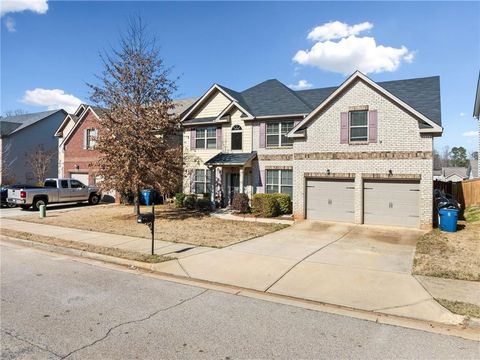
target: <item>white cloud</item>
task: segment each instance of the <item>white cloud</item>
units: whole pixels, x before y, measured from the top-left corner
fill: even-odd
[[[468,131],[463,133],[462,135],[465,137],[475,137],[479,136],[479,132],[475,130],[471,130],[473,131]]]
[[[69,94],[65,94],[64,90],[58,89],[47,89],[37,88],[33,90],[27,90],[24,96],[21,101],[26,104],[38,106],[43,106],[50,110],[62,108],[69,112],[74,112],[79,105],[81,104],[81,100],[73,95]]]
[[[315,41],[322,41],[329,40],[338,39],[346,37],[353,35],[357,35],[361,32],[372,29],[373,27],[373,23],[365,22],[351,26],[347,24],[338,21],[334,21],[316,27],[308,34],[307,39]]]
[[[13,18],[9,17],[4,21],[5,26],[9,32],[15,32],[16,30],[15,26],[15,22]]]
[[[462,117],[464,117],[466,114],[463,112],[462,111],[459,115]]]
[[[310,83],[306,80],[299,80],[297,84],[291,84],[287,86],[294,90],[301,90],[308,89],[313,87],[313,84]]]
[[[310,49],[298,51],[292,59],[297,63],[303,65],[308,65],[317,67],[326,70],[346,74],[350,74],[356,70],[360,70],[364,73],[375,73],[387,71],[391,72],[397,70],[403,60],[409,63],[413,61],[415,54],[404,46],[397,48],[381,45],[377,45],[375,38],[368,36],[361,37],[355,36],[362,31],[370,29],[374,26],[367,22],[351,26],[338,22],[332,22],[316,28],[309,33],[308,38],[316,42]],[[340,39],[337,41],[330,41],[333,39]]]
[[[0,3],[0,17],[8,13],[21,12],[26,11],[30,11],[35,12],[41,14],[45,14],[48,9],[48,5],[47,0],[2,0]]]

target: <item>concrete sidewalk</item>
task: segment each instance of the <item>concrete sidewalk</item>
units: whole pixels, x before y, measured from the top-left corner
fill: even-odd
[[[449,324],[460,324],[465,317],[453,314],[438,304],[417,279],[410,274],[416,241],[422,233],[416,230],[356,226],[352,224],[325,223],[304,221],[282,230],[257,238],[220,249],[209,248],[161,241],[155,241],[156,254],[177,258],[174,260],[151,265],[152,270],[168,274],[235,286],[260,291],[369,311]],[[1,219],[1,227],[74,241],[147,253],[151,243],[149,239],[140,238],[65,228],[6,219]]]

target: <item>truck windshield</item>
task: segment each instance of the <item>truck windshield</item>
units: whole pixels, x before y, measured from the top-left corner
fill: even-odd
[[[49,187],[56,188],[57,186],[56,181],[54,180],[47,180],[46,182],[45,180],[44,187]]]

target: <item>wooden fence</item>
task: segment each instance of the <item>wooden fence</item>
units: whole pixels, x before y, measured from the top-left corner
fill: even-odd
[[[462,209],[474,205],[480,205],[480,177],[479,179],[465,180],[461,182],[445,182],[434,180],[434,189],[439,189],[446,193],[450,194],[462,205]]]

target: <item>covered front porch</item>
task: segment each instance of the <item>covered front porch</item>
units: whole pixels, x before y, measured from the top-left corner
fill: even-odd
[[[236,193],[245,193],[250,197],[254,194],[255,170],[258,172],[257,152],[251,152],[249,153],[219,153],[204,163],[211,172],[211,188],[215,190],[211,194],[211,201],[223,207],[230,206]]]

